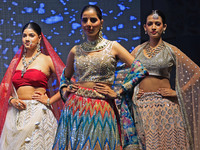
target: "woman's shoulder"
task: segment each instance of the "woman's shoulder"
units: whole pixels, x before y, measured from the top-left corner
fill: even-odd
[[[119,42],[115,41],[107,40],[107,41],[112,43],[114,45],[111,47],[115,48],[116,47],[117,49],[118,46],[122,46],[121,45]]]
[[[80,45],[74,45],[71,49],[69,53],[74,54],[75,54],[78,48],[80,48]]]
[[[44,59],[48,59],[51,58],[50,55],[48,55],[41,53],[40,56],[40,58]]]
[[[45,64],[51,64],[52,62],[51,56],[49,55],[48,55],[41,53],[39,61],[42,61],[42,63],[45,62]]]
[[[131,52],[133,56],[134,55],[135,56],[137,54],[138,50],[139,50],[147,44],[147,42],[143,42],[145,43],[140,44],[134,48],[135,49]]]
[[[179,50],[176,46],[169,43],[165,41],[164,40],[165,45],[169,46],[174,52],[176,51],[180,51]]]
[[[144,43],[138,45],[138,46],[135,47],[136,50],[138,50],[143,47],[149,42],[147,40],[146,42],[142,42]]]

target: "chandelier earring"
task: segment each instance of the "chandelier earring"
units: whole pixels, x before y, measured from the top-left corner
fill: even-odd
[[[37,52],[41,51],[40,46],[40,41],[37,45]]]
[[[85,35],[83,31],[83,29],[81,29],[80,32],[83,40],[85,40]]]
[[[99,37],[102,38],[103,36],[102,30],[103,28],[102,25],[99,31]]]
[[[165,30],[163,30],[163,34],[165,34]]]
[[[27,51],[25,47],[24,48],[23,52],[26,53]]]

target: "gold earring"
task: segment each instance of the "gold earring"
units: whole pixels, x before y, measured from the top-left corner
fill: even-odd
[[[37,50],[39,53],[40,49],[40,41],[37,45]]]
[[[85,37],[83,30],[81,30],[82,39],[83,39],[84,41]]]
[[[163,34],[165,34],[165,30],[163,30]]]
[[[27,51],[25,47],[24,48],[24,53],[28,52]]]
[[[103,36],[102,29],[104,28],[101,26],[99,33],[99,37],[102,38]]]

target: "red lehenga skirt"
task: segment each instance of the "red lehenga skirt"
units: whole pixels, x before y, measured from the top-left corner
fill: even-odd
[[[188,139],[186,138],[186,134],[183,120],[177,100],[172,100],[165,98],[164,98],[159,94],[156,92],[148,92],[143,94],[141,98],[135,101],[137,111],[140,119],[137,130],[142,143],[145,145],[146,149],[147,150],[188,150]]]
[[[66,102],[60,117],[59,123],[56,136],[54,143],[53,149],[60,150],[72,150],[70,149],[77,150],[112,150],[121,149],[121,143],[120,139],[119,130],[118,113],[115,105],[114,100],[103,99],[102,95],[96,92],[95,90],[86,88],[81,88],[75,93],[71,93],[68,98]]]

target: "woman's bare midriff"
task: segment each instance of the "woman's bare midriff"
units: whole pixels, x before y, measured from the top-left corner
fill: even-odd
[[[22,100],[31,100],[32,99],[32,95],[36,92],[34,91],[39,91],[43,93],[46,93],[46,90],[43,88],[37,88],[30,86],[22,86],[17,89],[18,98]]]
[[[97,82],[78,82],[77,84],[81,87],[89,88],[93,89],[94,85],[95,87]],[[101,82],[99,82],[99,83],[107,85],[111,87],[111,85]]]
[[[158,92],[156,91],[160,88],[171,88],[171,86],[169,80],[170,79],[164,78],[153,76],[148,76],[144,78],[140,83],[139,88],[144,90],[144,92]]]

